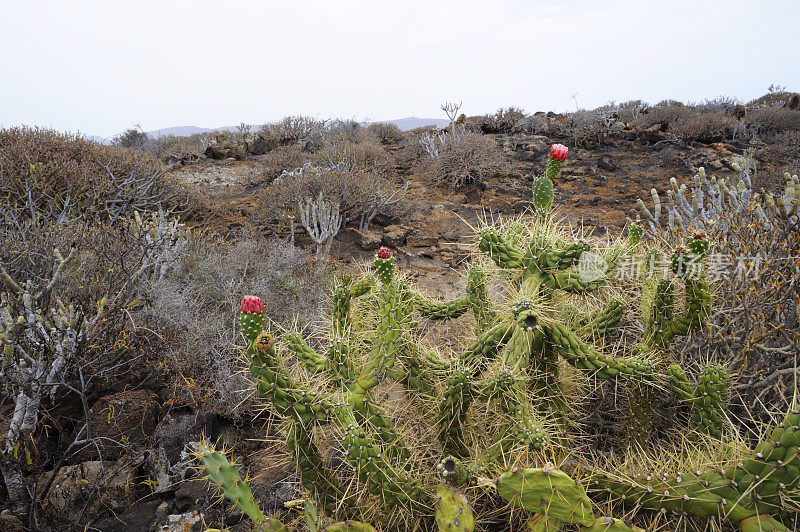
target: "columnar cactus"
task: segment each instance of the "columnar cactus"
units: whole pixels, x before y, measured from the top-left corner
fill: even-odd
[[[725,501],[726,519],[750,527],[789,509],[782,498],[797,484],[793,435],[784,423],[756,451],[755,460],[771,460],[756,472],[755,462],[742,462],[743,474],[734,467],[724,482],[712,472],[648,483],[621,481],[610,467],[596,468],[591,446],[574,442],[591,385],[627,393],[637,446],[618,445],[616,469],[623,471],[626,456],[649,451],[646,444],[658,400],[673,393],[692,409],[685,441],[697,447],[720,439],[730,427],[725,412],[727,377],[722,367],[712,365],[691,378],[673,359],[669,348],[675,337],[702,331],[709,311],[708,285],[702,266],[710,244],[700,231],[669,256],[670,269],[654,282],[638,278],[621,282],[613,276],[628,252],[647,251],[640,224],[628,227],[628,236],[595,247],[559,227],[551,215],[552,185],[567,154],[565,148],[554,146],[546,174],[534,183],[538,215],[511,223],[497,223],[478,232],[478,248],[487,258],[474,260],[467,273],[466,294],[451,300],[438,300],[421,293],[398,271],[389,249],[378,250],[371,273],[344,279],[334,288],[329,326],[322,337],[306,339],[296,331],[286,331],[276,340],[272,333],[258,330],[259,304],[248,298],[242,305],[241,328],[248,345],[246,352],[259,396],[272,402],[274,413],[284,420],[288,445],[304,487],[332,518],[363,518],[390,529],[460,526],[469,530],[499,495],[511,504],[488,509],[488,514],[514,521],[527,511],[530,530],[556,530],[568,523],[586,530],[638,530],[632,525],[595,511],[609,496],[640,500],[639,509],[678,509],[704,518],[712,515],[700,492],[711,485]],[[459,353],[430,348],[419,321],[468,320],[476,335],[466,338]],[[637,298],[647,301],[641,316],[626,318]],[[732,480],[748,492],[723,493]],[[762,497],[746,503],[733,498],[733,494]],[[622,335],[619,329],[636,327],[636,335]],[[547,463],[559,456],[562,471]],[[646,511],[633,515],[647,526]],[[400,395],[401,409],[387,398]],[[680,491],[678,500],[663,491]],[[649,496],[650,485],[662,495]],[[682,504],[685,495],[698,503]]]

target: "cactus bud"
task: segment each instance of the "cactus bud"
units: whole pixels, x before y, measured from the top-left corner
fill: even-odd
[[[259,314],[264,312],[264,306],[262,301],[259,296],[248,295],[244,297],[239,308],[239,312],[244,313],[255,313]]]
[[[386,247],[381,247],[375,257],[374,265],[376,270],[377,276],[383,284],[387,284],[391,283],[394,275],[394,260],[392,256],[392,252]]]
[[[640,217],[634,222],[633,222],[629,228],[629,244],[633,246],[639,243],[644,233],[644,229]]]
[[[264,306],[260,298],[256,296],[249,295],[244,297],[239,307],[240,329],[241,333],[249,342],[253,342],[263,330],[264,314]]]
[[[568,152],[568,148],[561,144],[555,144],[551,146],[550,155],[550,159],[557,161],[562,162],[567,159]]]

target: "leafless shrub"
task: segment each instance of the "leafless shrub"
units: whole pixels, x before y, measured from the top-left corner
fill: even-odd
[[[107,378],[139,357],[117,346],[132,347],[132,340],[139,332],[129,313],[138,306],[137,287],[139,282],[170,271],[161,267],[181,254],[183,242],[178,224],[167,221],[163,216],[159,219],[137,217],[117,220],[115,224],[77,219],[59,224],[45,218],[36,220],[36,231],[21,232],[14,225],[0,224],[0,335],[3,339],[5,357],[0,362],[0,401],[14,404],[14,414],[0,448],[0,471],[16,510],[31,500],[31,515],[35,514],[38,497],[44,497],[54,477],[44,483],[44,493],[32,488],[29,482],[37,477],[23,475],[14,456],[34,454],[37,440],[54,437],[58,443],[54,452],[55,470],[66,460],[88,447],[101,451],[109,438],[92,437],[88,408],[90,385],[94,379]],[[61,407],[65,394],[72,401],[79,400],[84,410],[84,422],[73,436],[61,426],[42,426],[42,419],[52,419],[46,412]]]
[[[617,111],[619,120],[627,124],[633,124],[645,110],[649,108],[649,105],[641,100],[630,100],[632,101],[623,102],[618,105]]]
[[[491,175],[502,172],[506,169],[506,162],[494,140],[489,137],[476,133],[463,130],[449,133],[434,141],[434,152],[428,151],[428,156],[421,157],[417,162],[417,170],[431,177],[437,184],[446,183],[455,188],[484,179]]]
[[[307,198],[323,198],[330,203],[338,205],[344,224],[358,220],[361,228],[366,229],[370,221],[379,212],[383,212],[403,196],[405,187],[398,188],[381,174],[354,168],[345,161],[332,166],[314,166],[310,162],[290,172],[285,172],[271,183],[264,192],[263,196],[266,208],[262,215],[270,222],[288,215],[299,221],[298,203],[305,202]]]
[[[792,99],[794,97],[798,95],[798,93],[787,91],[785,86],[775,84],[771,84],[767,93],[760,97],[753,100],[746,105],[749,107],[782,107],[788,105]]]
[[[699,104],[695,105],[695,107],[703,111],[707,111],[725,114],[733,111],[740,103],[738,99],[731,97],[723,96],[719,96],[712,99],[707,99]]]
[[[646,129],[659,124],[663,130],[680,138],[685,141],[715,142],[731,140],[735,131],[737,130],[738,120],[722,112],[710,111],[677,103],[672,103],[664,105],[660,104],[652,108],[645,114],[641,115],[635,124],[638,129]]]
[[[400,129],[396,124],[380,122],[370,124],[367,128],[367,131],[373,135],[382,143],[386,144],[399,142],[402,136],[402,133]]]
[[[511,107],[498,109],[495,113],[486,115],[479,117],[469,117],[468,121],[472,130],[488,134],[499,133],[510,133],[518,129],[522,124],[527,115],[524,112],[521,108]]]
[[[262,172],[263,181],[271,181],[279,176],[285,171],[291,171],[301,166],[310,160],[310,155],[302,150],[301,146],[294,144],[284,146],[280,146],[266,153],[261,159],[263,171]]]
[[[327,121],[301,115],[285,117],[279,121],[263,125],[257,133],[271,145],[278,146],[301,143],[319,143],[328,131]]]
[[[139,127],[134,128],[130,128],[113,138],[111,142],[114,146],[145,151],[149,151],[154,141],[150,136]]]
[[[764,157],[776,162],[780,165],[784,165],[788,168],[800,168],[800,131],[796,130],[791,130],[776,134],[770,138],[768,143],[760,150]]]
[[[387,170],[391,162],[391,158],[378,141],[371,135],[362,129],[351,131],[345,129],[334,132],[327,136],[321,147],[314,155],[313,159],[320,165],[331,167],[345,166],[352,171],[375,172],[382,174]]]
[[[108,202],[137,198],[132,204],[167,209],[172,206],[171,201],[185,202],[186,196],[183,186],[164,175],[160,162],[141,151],[100,144],[75,135],[37,128],[18,127],[0,130],[0,192],[0,199],[7,210],[15,212],[26,218],[46,216],[71,217],[106,216]],[[134,190],[138,184],[147,184],[147,190],[144,194]],[[30,211],[35,205],[38,211]]]
[[[265,240],[256,234],[242,233],[233,243],[210,237],[194,239],[179,271],[165,275],[160,281],[147,281],[141,288],[148,296],[148,306],[139,311],[138,319],[144,319],[168,341],[164,355],[175,373],[177,390],[187,393],[183,378],[189,379],[196,384],[193,400],[200,401],[210,410],[237,418],[245,415],[246,409],[236,408],[249,397],[248,384],[236,346],[241,341],[232,322],[231,309],[237,306],[244,294],[260,294],[267,310],[267,322],[287,327],[296,321],[301,328],[315,322],[324,296],[324,280],[321,273],[310,260],[310,255],[289,244]]]
[[[152,152],[155,156],[162,160],[169,158],[174,158],[182,160],[191,160],[199,158],[203,153],[208,145],[208,136],[204,134],[197,134],[190,136],[177,136],[171,135],[160,137],[154,140]]]
[[[779,133],[790,131],[800,131],[800,109],[796,110],[792,109],[777,107],[765,107],[749,110],[745,118],[745,122],[761,136],[766,137]]]

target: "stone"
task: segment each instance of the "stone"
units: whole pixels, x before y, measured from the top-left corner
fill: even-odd
[[[202,531],[203,514],[194,510],[181,514],[169,515],[164,523],[160,524],[155,530],[158,532],[198,532]]]
[[[614,161],[612,157],[608,155],[603,155],[598,158],[597,165],[601,170],[610,171],[614,171],[619,167]]]
[[[383,245],[393,248],[396,248],[400,246],[405,245],[409,229],[406,227],[398,225],[390,225],[384,229],[382,239]]]
[[[136,476],[135,470],[143,460],[131,461],[85,461],[75,465],[62,466],[58,471],[48,493],[44,498],[43,507],[47,513],[58,515],[65,520],[76,522],[80,514],[84,513],[84,506],[86,506],[85,517],[90,520],[102,516],[107,516],[109,511],[122,512],[140,497],[135,485],[130,479]],[[53,472],[45,472],[42,478],[47,480]]]
[[[93,523],[89,530],[93,530],[105,532],[149,532],[154,529],[154,524],[161,521],[159,511],[165,504],[158,501],[146,501],[134,504],[117,515],[102,517]]]
[[[178,511],[184,512],[199,505],[203,506],[203,502],[210,498],[211,491],[210,484],[204,480],[199,480],[193,479],[182,482],[175,493],[174,504]]]
[[[434,236],[426,234],[410,234],[407,238],[407,245],[411,247],[432,247],[436,246],[438,242],[438,238]]]
[[[665,137],[664,133],[661,130],[661,124],[654,124],[654,125],[646,129],[638,131],[639,138],[645,141],[654,143],[664,139]]]
[[[266,139],[259,135],[254,140],[251,146],[250,150],[253,155],[261,155],[266,153],[270,151],[270,147]]]
[[[204,152],[204,155],[208,158],[219,160],[225,159],[231,156],[231,150],[227,148],[217,145],[209,145]]]
[[[20,520],[14,516],[9,514],[0,514],[0,529],[4,532],[26,532],[26,528]]]
[[[183,481],[187,474],[186,447],[190,442],[199,441],[205,437],[214,441],[219,435],[219,429],[220,421],[217,415],[209,413],[179,412],[168,412],[153,430],[148,446],[151,451],[149,459],[151,474],[156,478],[156,492],[161,492],[173,490],[175,485]]]
[[[126,446],[135,445],[143,442],[149,437],[156,425],[156,414],[159,402],[157,396],[149,390],[126,390],[121,392],[102,397],[90,408],[90,419],[93,436],[108,438],[108,440],[99,440],[98,445],[103,459],[116,460],[125,453],[125,447],[112,441],[124,442]],[[85,460],[97,458],[97,449],[92,445],[79,454],[79,460]]]
[[[370,232],[363,232],[353,228],[347,228],[339,233],[338,238],[343,241],[352,242],[359,246],[362,249],[366,251],[376,250],[381,247],[382,238]]]

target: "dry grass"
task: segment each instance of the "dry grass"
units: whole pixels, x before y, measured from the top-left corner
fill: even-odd
[[[320,271],[309,259],[308,253],[283,243],[263,240],[260,236],[244,233],[231,243],[213,237],[195,238],[179,269],[160,280],[145,281],[141,287],[142,293],[147,295],[147,308],[140,311],[141,316],[168,341],[162,357],[175,379],[175,395],[212,411],[235,417],[247,416],[247,408],[237,409],[238,405],[249,398],[248,379],[237,346],[241,340],[232,310],[236,308],[244,295],[255,294],[261,297],[267,309],[267,319],[284,326],[295,323],[303,327],[317,320],[326,282]]]

